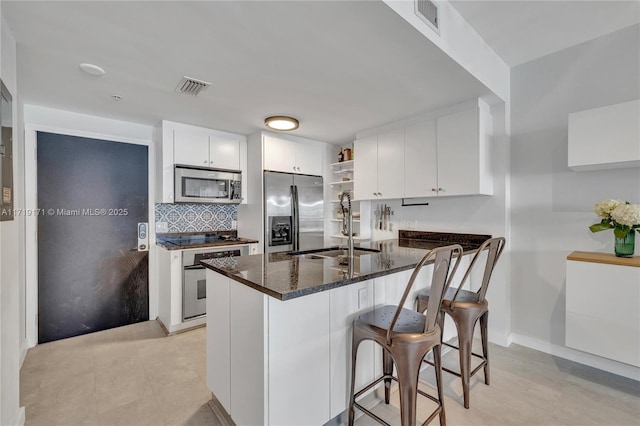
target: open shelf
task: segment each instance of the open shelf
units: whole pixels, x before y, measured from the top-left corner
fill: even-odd
[[[339,162],[330,164],[330,167],[334,168],[335,167],[340,167],[349,166],[353,167],[354,160],[349,160],[347,161]]]
[[[353,184],[354,181],[352,180],[348,180],[350,181],[341,181],[331,182],[330,185],[333,186],[347,184]]]

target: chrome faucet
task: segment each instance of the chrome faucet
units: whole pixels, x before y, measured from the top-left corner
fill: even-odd
[[[352,265],[353,263],[354,244],[353,237],[353,218],[351,202],[351,190],[343,190],[339,196],[340,202],[340,206],[343,214],[342,229],[342,234],[348,237],[348,256],[349,264]],[[344,198],[346,195],[348,202],[348,207],[349,208],[345,209],[344,202]]]

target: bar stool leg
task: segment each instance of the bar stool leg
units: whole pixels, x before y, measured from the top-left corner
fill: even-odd
[[[422,357],[419,359],[410,359],[409,354],[402,354],[406,356],[396,359],[396,365],[399,387],[401,414],[401,422],[402,426],[415,426],[416,418],[416,401],[419,369]]]
[[[483,368],[484,370],[485,384],[489,386],[490,380],[489,364],[488,343],[488,317],[489,313],[488,311],[480,317],[480,328],[482,343],[483,355],[485,359],[485,364]]]
[[[348,425],[353,426],[354,425],[355,411],[354,407],[355,397],[355,386],[356,370],[357,352],[359,345],[362,340],[354,333],[352,339],[352,349],[351,378],[350,393]]]
[[[383,348],[382,350],[383,362],[383,374],[386,376],[391,376],[393,372],[393,360],[390,354],[387,350]],[[391,378],[384,378],[385,394],[385,404],[389,404],[390,400]]]
[[[470,367],[472,343],[473,332],[475,323],[472,321],[455,321],[458,334],[460,366],[460,370],[463,390],[464,407],[468,409],[469,407],[469,394],[470,372]]]
[[[444,398],[442,378],[441,359],[441,345],[436,345],[433,349],[436,382],[438,397],[440,404],[440,411],[439,416],[440,426],[446,426],[446,422],[444,406]]]

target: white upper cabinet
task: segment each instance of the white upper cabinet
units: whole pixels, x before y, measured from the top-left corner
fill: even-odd
[[[323,175],[322,148],[318,145],[298,141],[294,141],[269,135],[263,135],[264,162],[264,169],[267,170],[301,174],[316,175]]]
[[[377,181],[378,171],[378,162],[377,139],[376,135],[354,141],[354,152],[356,156],[354,162],[354,199],[377,199],[378,187]]]
[[[377,147],[378,153],[378,188],[379,198],[389,199],[402,198],[404,193],[404,176],[402,172],[404,169],[404,129],[399,129],[379,134]]]
[[[185,124],[166,121],[162,121],[161,125],[157,128],[157,135],[160,139],[156,153],[158,167],[156,188],[157,186],[156,202],[163,203],[174,203],[174,168],[176,164],[199,167],[206,167],[233,170],[239,170],[246,176],[247,158],[247,142],[245,136]],[[244,177],[242,187],[243,198],[242,205],[247,202],[246,178]]]
[[[489,106],[479,99],[476,104],[467,104],[455,112],[439,116],[433,113],[431,118],[396,129],[358,139],[354,142],[355,158],[354,190],[356,199],[383,199],[492,194],[492,173],[490,165],[490,141],[492,122]]]
[[[404,193],[404,129],[398,129],[372,136],[359,139],[354,142],[354,152],[356,156],[354,162],[354,197],[361,200],[374,199],[387,199],[402,198]]]
[[[453,196],[483,194],[492,195],[492,176],[490,167],[489,142],[491,131],[491,118],[488,105],[480,101],[477,107],[465,110],[437,118],[437,139],[438,177],[437,196]]]
[[[568,166],[574,170],[596,170],[613,168],[640,167],[640,100],[627,102],[569,114],[568,121]]]
[[[243,136],[216,133],[209,136],[209,167],[236,170],[240,170],[240,148],[241,140],[246,137]]]
[[[417,197],[423,197],[427,194],[437,195],[438,179],[437,145],[436,132],[436,124],[435,120],[430,120],[410,126],[405,129],[405,159],[404,182],[405,192],[404,196],[408,198]]]
[[[175,164],[187,165],[203,167],[209,167],[209,135],[206,129],[188,126],[182,126],[173,130],[173,139],[174,161]]]
[[[179,126],[173,130],[174,162],[175,164],[236,170],[240,169],[240,141],[245,138],[244,136],[228,134],[208,129],[190,126]]]

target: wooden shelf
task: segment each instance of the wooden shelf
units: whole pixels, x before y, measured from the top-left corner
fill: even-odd
[[[348,180],[350,181],[343,181],[331,182],[330,185],[333,186],[347,184],[353,184],[354,181],[352,180]]]
[[[575,251],[567,256],[567,260],[587,262],[608,264],[625,266],[640,267],[640,256],[636,256],[628,258],[618,257],[613,254],[608,253],[596,252]]]
[[[331,219],[332,222],[342,222],[342,219]],[[354,217],[353,222],[356,223],[360,223],[360,219],[355,219]]]

